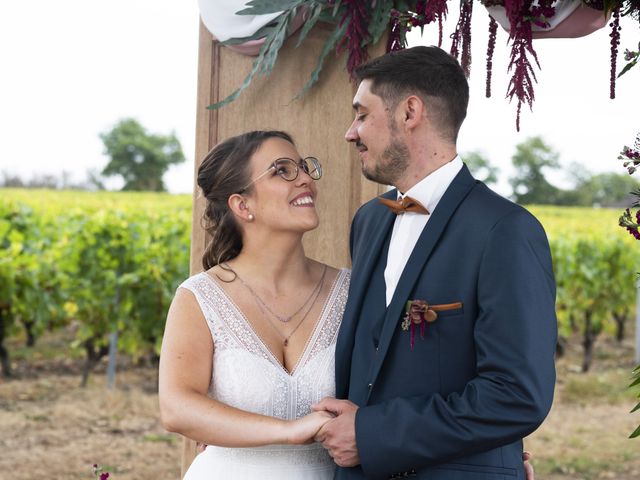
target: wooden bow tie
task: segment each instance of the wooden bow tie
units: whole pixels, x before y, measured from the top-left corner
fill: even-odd
[[[429,215],[429,211],[419,202],[411,197],[406,196],[396,201],[384,198],[385,197],[378,197],[378,201],[389,208],[393,213],[397,215],[402,214],[406,212],[410,212]]]

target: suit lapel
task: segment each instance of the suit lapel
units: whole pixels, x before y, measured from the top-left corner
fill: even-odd
[[[353,267],[348,299],[345,309],[336,346],[336,398],[346,398],[348,389],[351,366],[351,359],[356,328],[363,300],[369,284],[372,271],[380,255],[389,231],[396,217],[389,209],[380,204],[378,213],[373,214],[371,220],[362,226],[362,231],[358,232],[359,242],[354,248]],[[395,189],[381,196],[393,199],[397,198],[397,191]]]
[[[379,342],[379,354],[375,359],[372,378],[375,382],[378,375],[404,308],[411,292],[434,248],[458,206],[476,184],[467,167],[463,166],[462,170],[458,173],[438,204],[435,210],[421,234],[413,250],[401,275],[391,302],[388,306]]]

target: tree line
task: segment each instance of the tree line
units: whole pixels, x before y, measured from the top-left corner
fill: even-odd
[[[89,170],[85,181],[73,182],[71,172],[64,172],[59,176],[48,174],[36,174],[30,179],[26,180],[5,171],[1,172],[0,187],[30,188],[69,189],[94,191],[106,189],[107,180],[115,178],[122,182],[122,191],[167,191],[162,178],[171,166],[185,162],[185,157],[176,133],[164,134],[151,133],[134,118],[125,118],[116,123],[112,128],[99,134],[104,146],[104,153],[110,159],[101,171]],[[581,166],[573,165],[563,172],[569,178],[570,188],[563,189],[554,185],[548,180],[549,174],[563,171],[558,153],[539,136],[527,138],[516,146],[511,160],[515,173],[508,179],[512,190],[511,198],[517,203],[525,205],[538,204],[608,207],[627,206],[631,191],[638,190],[640,183],[626,174],[610,173],[591,174]],[[484,154],[478,151],[462,153],[463,159],[477,178],[490,185],[497,183],[499,171]]]
[[[610,173],[591,174],[580,165],[572,165],[563,170],[560,160],[559,154],[539,136],[531,137],[516,145],[514,154],[511,159],[515,173],[508,179],[512,190],[511,198],[517,203],[524,205],[540,204],[545,205],[604,207],[626,207],[630,202],[631,192],[637,190],[640,186],[638,181],[626,174]],[[489,184],[495,184],[498,179],[499,170],[481,153],[476,151],[461,155],[477,178]],[[569,180],[570,188],[563,189],[552,184],[549,180],[549,176],[554,173],[563,173]]]
[[[163,178],[170,167],[184,162],[185,158],[181,145],[175,133],[165,134],[151,133],[134,118],[125,118],[116,123],[112,128],[99,134],[104,146],[104,153],[109,159],[107,165],[100,171],[93,169],[86,171],[86,179],[79,182],[73,181],[72,172],[64,171],[59,175],[35,173],[30,179],[24,179],[19,176],[5,171],[1,172],[0,187],[17,188],[40,188],[64,190],[68,189],[94,191],[107,190],[106,183],[109,179],[117,178],[122,184],[121,191],[146,191],[163,192],[167,190]]]

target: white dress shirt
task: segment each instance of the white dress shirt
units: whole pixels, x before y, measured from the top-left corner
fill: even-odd
[[[456,156],[453,160],[444,165],[427,176],[402,195],[398,190],[398,199],[409,196],[421,203],[430,213],[429,215],[410,212],[397,215],[393,228],[384,274],[386,287],[386,306],[390,304],[401,275],[422,231],[436,208],[438,203],[453,180],[462,168],[463,164],[460,157]]]

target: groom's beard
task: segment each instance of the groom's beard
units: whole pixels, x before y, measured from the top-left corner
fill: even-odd
[[[406,144],[399,140],[393,140],[386,148],[381,156],[380,161],[376,162],[372,169],[367,168],[363,164],[362,171],[363,175],[368,179],[381,184],[395,186],[397,181],[407,169],[409,153]]]
[[[409,163],[409,151],[405,142],[395,137],[397,130],[397,126],[394,121],[390,121],[389,125],[391,133],[391,140],[388,146],[386,147],[378,161],[375,162],[372,168],[367,168],[363,162],[362,169],[363,176],[368,179],[381,184],[395,186],[398,180],[404,173],[408,167]],[[357,142],[356,146],[361,146],[363,143]]]

